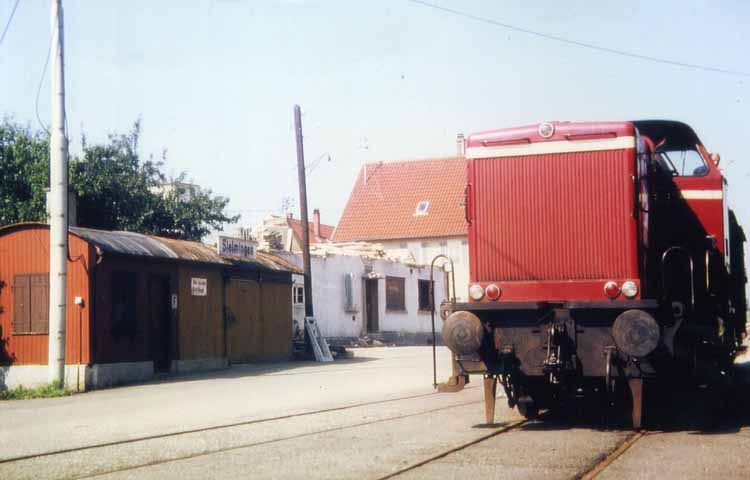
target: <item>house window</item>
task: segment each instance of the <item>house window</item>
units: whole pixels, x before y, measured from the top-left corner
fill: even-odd
[[[419,311],[432,311],[433,307],[432,308],[433,303],[431,300],[430,290],[431,282],[428,280],[418,280],[418,291]]]
[[[305,300],[304,299],[304,286],[302,285],[294,285],[293,288],[293,301],[294,305],[299,305],[304,304]]]
[[[400,277],[386,277],[386,310],[404,311],[406,310],[405,303],[405,279]]]
[[[13,314],[13,334],[44,334],[48,333],[49,317],[49,273],[41,274],[20,274],[14,276],[13,295],[14,299]]]
[[[416,216],[423,216],[428,214],[429,205],[429,201],[421,201],[417,204],[416,208],[415,213]]]
[[[137,320],[137,275],[135,272],[121,271],[113,271],[112,276],[112,323],[113,327],[112,332],[115,336],[122,335],[135,335],[137,332],[138,321]]]
[[[354,300],[354,273],[348,273],[344,275],[344,291],[345,295],[344,302],[345,312],[356,312],[356,304]]]

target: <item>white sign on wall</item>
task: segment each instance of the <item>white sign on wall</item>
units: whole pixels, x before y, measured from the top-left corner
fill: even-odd
[[[222,255],[240,257],[252,258],[256,257],[256,250],[257,246],[255,242],[248,240],[238,238],[219,236],[218,241],[218,254]]]
[[[191,279],[191,294],[194,296],[207,296],[207,278],[193,277]]]

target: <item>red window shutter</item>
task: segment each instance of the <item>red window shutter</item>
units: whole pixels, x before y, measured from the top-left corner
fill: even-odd
[[[49,274],[37,274],[30,275],[31,323],[30,321],[31,332],[36,333],[48,333],[49,317]]]
[[[30,319],[30,279],[29,275],[14,275],[13,296],[14,301],[13,318],[13,333],[29,333],[31,328]]]

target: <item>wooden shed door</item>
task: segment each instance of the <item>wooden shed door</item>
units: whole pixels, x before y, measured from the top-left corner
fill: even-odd
[[[263,335],[261,319],[259,286],[256,282],[236,279],[231,279],[226,288],[227,303],[227,353],[231,362],[236,363],[241,363],[261,358],[263,349]]]
[[[154,362],[154,369],[158,371],[168,370],[170,367],[170,357],[169,353],[170,337],[170,321],[171,313],[169,279],[165,277],[155,276],[150,276],[148,287],[149,316],[151,328],[151,355]]]

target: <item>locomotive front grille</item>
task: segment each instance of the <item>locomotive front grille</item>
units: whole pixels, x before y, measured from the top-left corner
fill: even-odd
[[[637,242],[633,206],[633,178],[634,162],[633,149],[589,152],[579,152],[479,159],[474,160],[474,177],[477,181],[472,185],[476,216],[472,224],[475,245],[472,261],[473,276],[478,281],[510,281],[587,280],[610,278],[625,278],[632,275]]]

